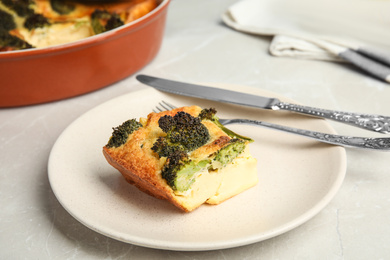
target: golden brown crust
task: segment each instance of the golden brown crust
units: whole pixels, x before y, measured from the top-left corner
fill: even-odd
[[[126,181],[135,186],[140,190],[154,197],[159,199],[163,199],[167,200],[177,207],[184,211],[188,212],[188,210],[175,200],[173,190],[165,184],[159,181],[150,182],[150,180],[144,179],[140,176],[146,176],[136,168],[131,167],[129,164],[118,161],[115,156],[115,153],[112,153],[109,148],[103,147],[103,153],[108,163],[118,170],[122,175]]]

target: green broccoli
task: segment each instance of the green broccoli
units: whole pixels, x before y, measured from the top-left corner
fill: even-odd
[[[135,120],[137,119],[130,119],[132,120],[128,120],[119,126],[114,128],[113,127],[113,132],[111,138],[110,138],[106,147],[110,148],[114,147],[118,147],[126,143],[128,136],[141,127],[142,127],[142,124],[137,121]]]
[[[194,161],[189,159],[187,154],[180,150],[178,150],[172,154],[168,157],[167,162],[164,166],[162,170],[162,177],[166,180],[168,184],[172,189],[176,191],[183,192],[189,189],[194,182],[197,176],[196,173],[203,169],[209,164],[209,160],[203,160],[199,162]]]
[[[0,30],[3,30],[8,31],[12,30],[16,28],[16,25],[14,20],[11,14],[8,13],[0,9]]]
[[[31,30],[35,28],[41,28],[45,26],[46,25],[50,25],[50,23],[47,18],[40,14],[33,14],[29,16],[28,16],[25,21],[23,25],[23,26],[29,30]]]
[[[230,163],[234,159],[244,151],[246,147],[246,143],[245,141],[241,139],[234,138],[229,141],[229,143],[217,152],[213,160],[219,163],[223,167]]]
[[[202,124],[200,118],[194,117],[187,113],[180,111],[174,117],[166,115],[160,118],[158,122],[160,127],[166,134],[166,136],[161,138],[157,141],[155,143],[152,150],[158,153],[160,157],[166,157],[170,150],[175,149],[179,149],[185,152],[190,152],[202,146],[208,142],[210,138],[209,132],[206,127]]]
[[[0,30],[0,50],[5,49],[17,50],[33,48],[34,47],[25,41],[15,36],[8,33],[8,31],[1,29]]]
[[[120,18],[118,14],[114,13],[109,13],[108,11],[104,10],[96,9],[91,15],[91,23],[93,30],[95,34],[99,34],[113,29],[118,27],[122,25],[124,25],[124,23]]]
[[[198,117],[202,120],[206,120],[205,119],[209,120],[213,121],[211,120],[217,119],[216,116],[216,114],[217,112],[215,108],[208,108],[210,109],[204,108],[206,109],[201,109],[203,110],[199,113]]]
[[[151,149],[161,157],[169,157],[170,155],[180,151],[184,152],[184,151],[181,146],[173,145],[164,137],[159,137],[153,145]]]
[[[202,120],[209,120],[213,122],[223,131],[229,136],[232,138],[237,138],[245,140],[251,142],[253,142],[253,139],[250,138],[245,136],[240,135],[227,128],[222,124],[219,122],[219,118],[216,116],[216,112],[218,112],[213,108],[209,108],[211,109],[203,109],[200,113],[198,117]]]
[[[34,10],[31,7],[32,3],[33,4],[35,3],[31,0],[1,0],[2,3],[10,9],[14,11],[18,16],[25,17],[29,16],[34,14]]]
[[[50,0],[50,3],[53,10],[59,14],[64,15],[64,14],[68,14],[75,10],[75,6],[74,4],[69,2],[70,1],[58,0]]]

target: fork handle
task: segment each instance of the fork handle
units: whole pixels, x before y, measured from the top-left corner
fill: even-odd
[[[381,133],[390,133],[390,117],[378,115],[360,114],[356,113],[336,111],[304,106],[289,103],[282,102],[275,104],[272,108],[276,110],[280,109],[314,116],[319,117],[325,118],[339,122],[344,123],[368,130]]]
[[[240,124],[255,125],[278,130],[295,134],[307,137],[326,143],[341,146],[368,149],[379,151],[390,151],[390,138],[375,138],[357,137],[337,135],[324,133],[313,131],[294,128],[275,124],[261,121],[245,119],[220,119],[220,122],[225,125],[228,124],[232,124],[236,123]]]

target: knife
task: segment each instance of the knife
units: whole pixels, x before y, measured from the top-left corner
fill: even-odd
[[[332,120],[361,128],[367,130],[386,134],[390,133],[390,117],[386,116],[378,115],[363,114],[348,112],[336,111],[306,106],[283,102],[276,98],[271,98],[228,90],[181,82],[160,78],[140,74],[136,76],[137,80],[158,90],[165,92],[186,96],[228,103],[265,109],[278,110],[283,110]]]

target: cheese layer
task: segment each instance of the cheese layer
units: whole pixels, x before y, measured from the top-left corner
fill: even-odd
[[[218,204],[254,186],[258,183],[257,167],[257,160],[249,155],[247,154],[236,159],[225,167],[216,171],[209,171],[206,169],[199,173],[199,175],[188,193],[182,195],[178,195],[174,198],[181,203],[188,211],[191,211],[204,203],[211,204]]]
[[[222,176],[222,179],[219,187],[215,194],[208,199],[205,203],[212,204],[218,204],[248,189],[254,186],[258,183],[257,166],[257,160],[252,157],[246,157],[244,158],[239,158],[219,171]]]

